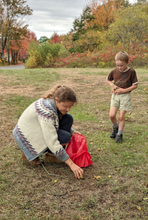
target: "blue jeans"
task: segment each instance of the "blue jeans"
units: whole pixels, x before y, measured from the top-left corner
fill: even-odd
[[[69,143],[71,139],[71,135],[70,131],[73,123],[73,118],[70,114],[66,114],[62,116],[62,119],[59,119],[59,126],[58,135],[58,139],[60,143],[61,144],[65,144]],[[48,152],[51,153],[53,153],[49,150],[48,148]],[[64,146],[63,146],[64,148],[66,147]]]
[[[59,119],[59,125],[58,136],[58,140],[60,141],[60,145],[61,144],[69,143],[71,138],[71,136],[70,132],[73,122],[73,118],[70,114],[66,114],[61,118],[63,119]]]

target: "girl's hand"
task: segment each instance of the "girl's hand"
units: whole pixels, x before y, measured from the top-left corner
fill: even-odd
[[[74,130],[71,134],[72,137],[74,134],[82,134],[79,132]]]
[[[76,178],[81,179],[79,178],[83,178],[83,172],[84,172],[80,167],[73,163],[70,167],[70,168],[73,172]]]
[[[70,167],[70,168],[73,172],[76,178],[81,179],[79,178],[83,178],[83,175],[84,171],[78,166],[69,158],[64,162]]]

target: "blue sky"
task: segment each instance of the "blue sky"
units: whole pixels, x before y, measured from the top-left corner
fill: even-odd
[[[26,23],[29,24],[29,29],[35,33],[38,40],[41,36],[45,36],[49,38],[50,38],[54,32],[58,33],[59,35],[68,33],[71,29],[73,24],[74,19],[80,17],[81,13],[82,14],[87,2],[87,0],[27,0],[27,3],[32,10],[33,8],[33,15],[27,17],[27,19]]]

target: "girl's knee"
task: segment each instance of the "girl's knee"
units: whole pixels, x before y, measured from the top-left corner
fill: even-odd
[[[60,145],[61,144],[69,143],[71,139],[71,134],[68,132],[64,130],[59,129],[58,132],[58,140],[60,141]]]

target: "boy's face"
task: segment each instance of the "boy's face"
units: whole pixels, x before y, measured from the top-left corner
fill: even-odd
[[[126,70],[127,68],[127,64],[129,64],[124,61],[116,60],[115,62],[117,67],[120,72],[122,72]]]

